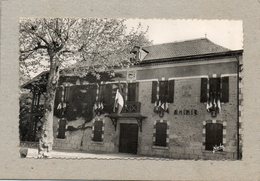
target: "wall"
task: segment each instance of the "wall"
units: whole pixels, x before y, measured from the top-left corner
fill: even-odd
[[[68,131],[66,131],[66,137],[67,138],[63,139],[56,138],[58,134],[57,135],[58,127],[58,120],[55,116],[54,121],[54,149],[71,150],[76,150],[92,152],[98,153],[107,152],[116,152],[117,150],[115,144],[116,146],[116,140],[118,140],[118,134],[115,134],[115,130],[110,119],[108,118],[102,117],[103,120],[104,118],[104,137],[103,142],[96,142],[92,141],[92,127],[93,123],[92,121],[86,124],[85,126],[91,127],[84,130]],[[74,121],[71,121],[66,125],[70,126],[77,127],[83,124],[86,121],[82,118],[78,118],[78,119]]]
[[[153,69],[139,70],[138,69],[137,75],[137,79],[143,80],[144,79],[154,79],[163,77],[167,78],[176,77],[199,76],[202,75],[223,74],[232,74],[236,73],[236,62],[229,62],[227,63],[221,63],[211,64],[197,65],[187,66],[169,67]]]
[[[187,159],[202,159],[206,158],[215,159],[223,158],[234,159],[236,158],[236,126],[237,116],[236,111],[237,107],[236,90],[236,77],[230,77],[230,83],[229,81],[230,91],[229,102],[222,105],[222,111],[217,117],[212,119],[225,121],[227,122],[226,141],[225,152],[221,153],[213,153],[209,151],[205,151],[205,146],[203,146],[203,122],[212,118],[210,114],[206,110],[206,105],[200,102],[200,78],[193,79],[175,80],[175,90],[174,103],[169,105],[169,114],[165,113],[164,117],[160,118],[153,110],[154,104],[151,103],[151,94],[147,94],[147,90],[151,90],[151,82],[140,83],[139,88],[140,102],[146,103],[146,107],[142,105],[142,114],[148,116],[146,120],[143,123],[143,132],[141,133],[139,153],[143,155],[160,156]],[[169,121],[169,145],[167,149],[163,148],[153,147],[153,126],[155,121],[161,119]],[[172,115],[175,109],[181,110],[186,109],[196,109],[199,115]],[[182,86],[191,85],[191,96],[183,96]]]

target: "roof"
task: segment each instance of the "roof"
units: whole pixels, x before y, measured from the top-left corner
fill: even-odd
[[[32,87],[36,86],[40,88],[43,88],[45,90],[46,85],[49,73],[49,71],[43,71],[32,79],[22,85],[21,88],[26,89],[30,89]]]
[[[216,44],[206,38],[199,38],[201,39],[196,39],[178,42],[167,43],[154,45],[143,47],[142,48],[147,54],[144,58],[140,63],[143,64],[149,64],[155,62],[161,62],[161,63],[165,61],[186,60],[190,59],[204,57],[213,56],[220,55],[218,56],[228,55],[232,55],[235,53],[241,53],[244,51],[242,50],[231,50],[229,49]],[[41,83],[47,75],[48,77],[48,71],[45,71],[35,77],[34,78],[23,85],[21,87],[26,89],[30,89],[30,88],[33,84],[33,83],[37,81],[37,85],[41,84],[45,85],[47,83],[45,82]],[[135,46],[139,49],[141,47]],[[71,69],[72,67],[68,68]]]
[[[141,47],[148,52],[149,52],[145,57],[142,62],[149,62],[150,60],[167,59],[172,58],[183,57],[201,55],[209,54],[222,53],[232,51],[229,49],[221,46],[214,43],[208,39],[206,38],[202,38],[198,39],[190,40],[179,42],[167,43],[155,45],[148,46],[146,47]]]

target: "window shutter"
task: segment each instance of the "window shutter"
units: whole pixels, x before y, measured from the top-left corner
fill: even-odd
[[[64,92],[65,90],[64,97],[64,102],[68,102],[70,94],[70,87],[66,86]]]
[[[136,95],[135,100],[136,101],[138,101],[139,97],[139,82],[136,82],[136,91],[135,89],[136,93],[135,97]]]
[[[172,103],[174,102],[174,91],[175,81],[173,80],[169,80],[168,85],[168,98],[167,102]]]
[[[206,128],[205,149],[208,150],[213,150],[213,148],[215,145],[220,146],[218,145],[223,144],[223,125],[218,123],[208,123],[206,124]]]
[[[221,79],[219,78],[210,78],[209,81],[209,95],[212,100],[218,100],[220,98],[221,94],[220,89]]]
[[[66,126],[66,119],[60,119],[59,122],[58,134],[57,138],[64,139],[65,138]]]
[[[104,84],[106,85],[102,85],[102,100],[104,104],[104,111],[109,113],[112,112],[113,105],[114,103],[114,99],[112,95],[112,84]]]
[[[157,86],[158,82],[157,81],[153,81],[152,84],[152,92],[151,99],[151,103],[155,103],[157,94]]]
[[[128,86],[128,94],[127,98],[128,96],[128,101],[136,101],[136,95],[137,91],[136,93],[137,83],[129,83]]]
[[[166,102],[168,99],[168,81],[160,81],[159,84],[160,88],[159,89],[159,98],[162,102]]]
[[[67,106],[66,108],[65,117],[66,117],[68,121],[74,120],[78,117],[76,116],[81,116],[82,112],[81,108],[82,104],[82,101],[80,97],[80,90],[79,86],[71,86],[67,89],[70,90],[66,93],[65,91],[66,97]]]
[[[167,124],[165,123],[159,123],[159,121],[156,125],[156,132],[155,145],[158,146],[166,146],[167,129]]]
[[[206,78],[201,78],[201,89],[200,102],[204,103],[207,102],[207,89],[208,79]]]
[[[66,94],[67,102],[71,103],[72,102],[73,102],[75,96],[76,90],[76,86],[71,86],[67,89],[69,90]]]
[[[57,109],[58,106],[61,101],[62,89],[61,87],[58,87],[56,90],[55,100],[54,105],[54,115],[58,117],[59,119],[61,116],[61,111]]]
[[[126,83],[120,83],[119,86],[119,90],[125,102],[126,98]]]
[[[101,143],[102,139],[102,131],[103,133],[102,129],[103,125],[103,121],[95,121],[94,124],[94,132],[93,141],[100,141]]]
[[[96,100],[96,85],[87,85],[86,87],[85,85],[85,90],[86,88],[87,92],[82,94],[82,100],[83,100],[82,109],[83,115],[81,115],[85,118],[86,122],[88,122],[92,120],[93,116],[93,107]]]
[[[229,77],[222,77],[221,80],[222,87],[221,94],[221,102],[227,103],[228,101],[229,103]]]

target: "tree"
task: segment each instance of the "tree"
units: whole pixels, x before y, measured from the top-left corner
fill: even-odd
[[[69,71],[73,67],[75,75],[82,76],[91,73],[98,78],[100,72],[112,71],[114,67],[128,66],[134,62],[130,62],[130,50],[135,45],[143,46],[151,43],[145,36],[147,31],[140,30],[141,25],[137,28],[132,30],[130,33],[126,33],[126,27],[123,20],[111,19],[77,19],[63,18],[47,19],[43,18],[39,19],[35,19],[22,19],[20,22],[20,65],[21,73],[27,73],[40,69],[47,69],[49,73],[46,90],[45,98],[43,124],[41,132],[41,136],[39,142],[39,156],[42,157],[52,150],[53,138],[53,118],[54,102],[57,84],[59,79],[61,69]],[[68,69],[63,69],[67,67],[71,67]]]

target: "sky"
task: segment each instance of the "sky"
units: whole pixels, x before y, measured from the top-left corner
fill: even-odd
[[[125,23],[127,27],[127,32],[129,32],[133,27],[136,28],[140,22],[144,31],[148,28],[147,37],[148,39],[153,41],[153,44],[158,44],[172,42],[188,40],[206,37],[213,42],[226,48],[233,50],[239,50],[243,48],[243,34],[242,21],[235,20],[229,21],[231,20],[185,20],[157,19],[126,19]],[[39,73],[44,70],[39,69],[36,73],[32,73],[32,77],[36,76]]]
[[[129,31],[133,27],[137,27],[138,24],[141,23],[143,29],[144,31],[148,27],[147,39],[153,40],[153,44],[158,44],[179,41],[201,38],[205,38],[206,37],[213,42],[224,47],[228,48],[232,50],[238,50],[243,48],[243,34],[242,21],[236,20],[232,21],[228,20],[180,20],[158,19],[127,19],[125,23]]]

